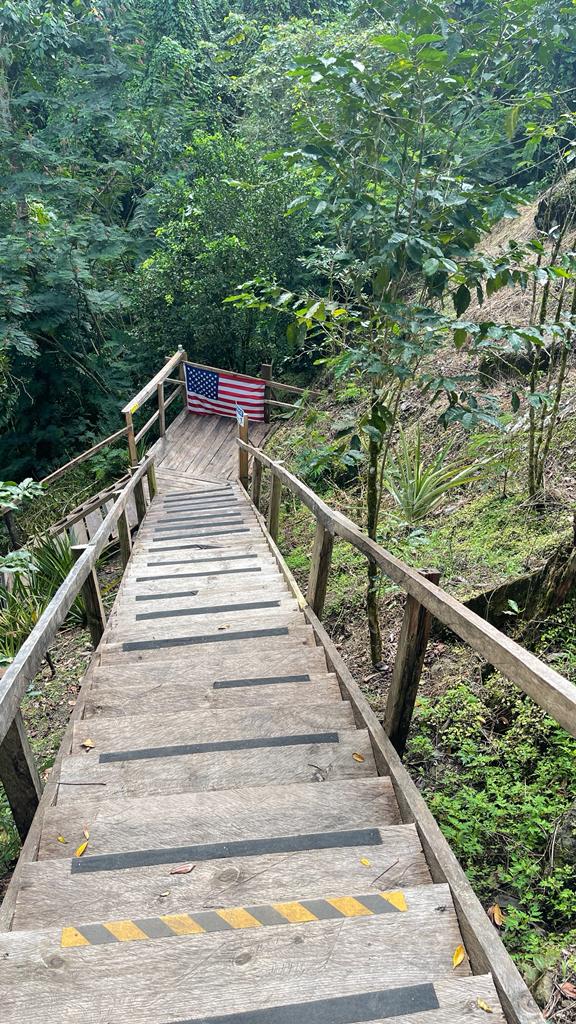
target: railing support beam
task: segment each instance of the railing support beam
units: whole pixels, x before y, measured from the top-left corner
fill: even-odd
[[[280,478],[272,471],[267,524],[268,532],[274,541],[278,539],[282,485]]]
[[[264,422],[268,423],[270,420],[270,407],[269,403],[271,399],[271,388],[266,384],[264,392]],[[272,378],[272,364],[262,363],[260,370],[260,375],[263,380],[270,381]]]
[[[20,838],[24,842],[28,833],[42,794],[42,785],[26,733],[24,723],[19,709],[0,746],[0,779],[4,788]]]
[[[432,614],[412,596],[407,594],[404,613],[392,678],[388,695],[384,723],[384,727],[398,754],[402,757],[405,749],[421,676],[431,626]],[[441,575],[435,570],[422,570],[421,574],[432,583],[438,584]]]
[[[127,514],[125,508],[118,518],[117,525],[121,559],[123,567],[125,569],[130,559],[132,548],[132,544],[131,533]]]
[[[166,429],[165,414],[165,408],[164,381],[160,381],[157,386],[157,395],[159,418],[159,434],[161,438],[164,437]]]
[[[96,570],[92,568],[80,590],[85,602],[88,626],[94,648],[98,647],[104,632],[106,624],[106,618],[101,596]],[[75,560],[78,560],[85,550],[87,545],[74,545],[71,549]]]
[[[333,547],[334,537],[323,525],[320,521],[317,521],[315,536],[311,560],[310,572],[307,593],[307,601],[317,616],[321,619],[324,606]]]
[[[239,446],[238,451],[238,474],[240,482],[245,490],[248,491],[249,479],[249,456],[246,450]],[[238,437],[243,441],[248,443],[249,428],[248,417],[245,413],[242,422],[238,422]]]
[[[254,505],[258,511],[260,508],[262,476],[262,467],[259,461],[253,458],[252,469],[252,475],[251,498]]]

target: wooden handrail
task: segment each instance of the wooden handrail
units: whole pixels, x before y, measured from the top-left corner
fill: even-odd
[[[341,513],[332,509],[299,479],[256,447],[237,438],[237,444],[263,466],[269,469],[273,476],[301,499],[312,512],[325,531],[350,543],[380,567],[387,576],[448,627],[521,689],[572,735],[576,736],[576,686],[530,652],[466,607],[454,597],[389,552],[366,535],[356,524]]]
[[[108,538],[136,487],[141,484],[144,477],[153,463],[153,458],[147,458],[136,469],[110,511],[43,613],[16,656],[0,680],[0,745],[5,738],[19,710],[20,703],[30,682],[37,672],[58,629],[62,624],[86,581],[95,568],[97,560],[108,542]]]
[[[127,427],[125,426],[120,429],[78,456],[74,458],[45,477],[39,482],[45,486],[57,479],[70,469],[86,460],[103,448],[124,436],[127,432]]]
[[[186,358],[186,353],[180,348],[166,363],[163,367],[130,401],[126,403],[122,409],[123,414],[134,414],[151,396],[156,394],[158,384],[170,376],[171,372]]]

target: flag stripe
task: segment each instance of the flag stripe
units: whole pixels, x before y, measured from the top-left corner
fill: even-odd
[[[264,419],[264,396],[265,382],[233,376],[227,373],[221,373],[185,363],[185,373],[188,410],[196,414],[235,417],[238,404],[244,410],[250,419],[260,421]]]

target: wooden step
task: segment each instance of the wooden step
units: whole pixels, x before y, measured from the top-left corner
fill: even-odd
[[[81,844],[85,828],[90,832],[89,850],[76,863],[79,871],[103,870],[108,864],[117,867],[156,862],[163,857],[167,863],[211,857],[290,851],[296,842],[301,849],[316,848],[319,842],[338,847],[349,834],[357,842],[357,830],[400,823],[400,817],[391,782],[387,777],[311,784],[281,785],[114,800],[105,802],[79,800],[65,807],[50,807],[45,814],[38,859],[55,859],[69,856],[65,845],[57,840],[60,835],[71,844]]]
[[[315,647],[313,629],[306,626],[287,626],[276,623],[260,624],[254,628],[250,622],[250,628],[219,631],[194,632],[190,630],[181,630],[176,636],[149,640],[148,644],[140,638],[125,636],[118,640],[109,639],[101,644],[99,651],[101,664],[119,664],[123,661],[145,660],[150,657],[156,660],[160,657],[166,660],[181,659],[185,651],[187,660],[191,658],[191,651],[202,651],[194,656],[197,662],[201,660],[226,657],[235,659],[238,665],[260,663],[266,663],[271,650],[284,651],[288,657],[295,648]]]
[[[82,799],[104,801],[139,797],[258,786],[332,782],[337,779],[368,778],[376,773],[368,731],[317,729],[307,733],[246,738],[157,746],[142,746],[136,736],[127,747],[102,754],[93,751],[63,758],[61,766],[57,802],[60,807],[65,807]]]
[[[262,679],[269,678],[279,694],[287,675],[310,673],[326,682],[327,671],[324,650],[314,645],[275,642],[274,647],[266,651],[264,659],[260,649],[253,650],[246,643],[239,658],[240,643],[218,650],[217,658],[203,656],[172,659],[167,669],[166,652],[154,656],[137,653],[120,661],[103,659],[100,667],[92,670],[92,685],[115,683],[121,692],[127,685],[141,686],[146,689],[151,686],[175,684],[184,688],[193,688],[199,684],[212,684],[218,681],[218,689],[224,689],[223,684],[228,681]],[[258,682],[258,693],[268,686]],[[163,704],[169,708],[168,699],[163,699]],[[306,685],[301,691],[307,691],[311,688]],[[335,681],[336,677],[331,675],[330,680]],[[308,681],[296,680],[299,684]]]
[[[176,913],[183,907],[213,908],[232,905],[242,906],[273,901],[288,901],[297,893],[302,898],[318,898],[325,894],[328,881],[332,892],[375,892],[430,883],[431,879],[415,826],[407,824],[379,829],[381,845],[361,846],[201,861],[196,862],[189,873],[170,875],[173,865],[160,864],[106,873],[106,886],[99,873],[79,875],[71,872],[71,859],[36,861],[25,865],[12,926],[16,929],[49,927],[67,924],[72,920],[85,921],[93,919],[95,906],[104,919],[156,916],[160,913]]]
[[[195,679],[193,673],[187,668],[188,681],[184,685],[176,678],[166,679],[166,665],[161,673],[152,680],[146,680],[128,685],[121,685],[122,672],[118,671],[114,679],[101,682],[91,689],[85,707],[86,720],[152,713],[157,713],[160,705],[175,713],[196,713],[197,709],[236,709],[269,704],[284,708],[337,701],[340,697],[340,691],[334,676],[310,674],[310,681],[293,683],[277,681],[269,685],[257,685],[228,688],[215,688],[212,683]],[[261,661],[254,671],[263,671]],[[289,667],[294,668],[292,658]]]
[[[289,635],[292,629],[305,629],[303,618],[295,601],[288,599],[273,599],[261,603],[265,606],[257,608],[258,601],[240,600],[236,609],[229,602],[220,609],[215,606],[202,606],[199,613],[192,607],[187,608],[180,604],[179,608],[164,609],[168,614],[160,614],[160,610],[154,609],[136,613],[120,609],[110,620],[110,635],[114,642],[145,642],[149,648],[156,639],[160,641],[170,638],[189,638],[189,646],[228,642],[222,638],[230,634],[246,633],[249,640],[252,636],[258,638],[261,630],[276,630],[276,633],[263,632],[264,645],[276,636]]]
[[[250,592],[229,594],[221,593],[208,598],[205,593],[178,594],[163,598],[159,595],[145,606],[142,601],[146,594],[123,594],[123,599],[112,614],[109,621],[115,624],[127,623],[145,628],[152,624],[156,626],[177,619],[181,621],[207,621],[212,617],[238,618],[259,617],[283,611],[292,612],[299,612],[298,604],[288,591],[268,594],[264,591],[254,594]]]
[[[196,711],[194,715],[162,713],[135,716],[128,720],[124,718],[99,719],[91,725],[89,736],[94,744],[93,753],[100,753],[137,746],[163,746],[189,742],[203,742],[260,736],[273,736],[307,733],[320,730],[349,730],[354,728],[354,719],[350,703],[342,701],[332,703],[291,708],[255,706],[247,709]],[[71,753],[89,756],[82,746],[87,735],[85,723],[81,721],[74,724]]]
[[[0,937],[3,980],[8,993],[3,998],[3,1024],[107,1024],[118,1019],[123,1007],[129,1007],[129,1024],[171,1024],[175,1022],[233,1024],[261,1021],[272,1024],[314,1020],[314,1024],[349,1024],[356,1021],[388,1022],[392,1016],[397,1024],[457,1024],[478,1018],[479,997],[494,1011],[489,1020],[504,1024],[491,979],[471,976],[466,961],[454,971],[451,953],[460,940],[456,920],[445,888],[433,886],[409,895],[414,909],[402,913],[276,926],[177,936],[161,939],[61,948],[61,929],[44,932],[16,932]]]

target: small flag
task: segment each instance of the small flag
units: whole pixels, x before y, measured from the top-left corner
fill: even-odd
[[[251,421],[264,421],[264,402],[265,382],[254,378],[232,373],[206,370],[185,362],[185,374],[188,412],[204,415],[218,415],[236,417],[238,404]]]

